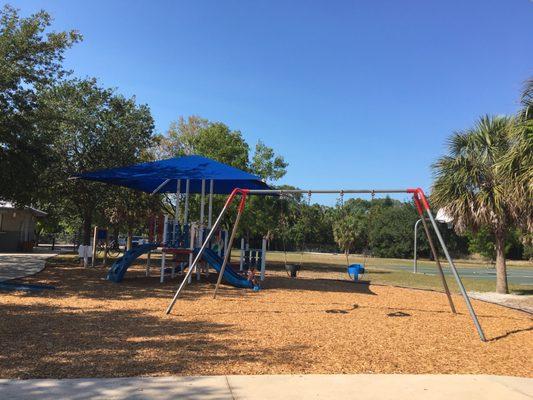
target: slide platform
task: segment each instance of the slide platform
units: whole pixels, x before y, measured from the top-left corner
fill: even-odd
[[[109,270],[106,279],[111,281],[117,283],[121,282],[128,268],[132,263],[133,261],[143,254],[147,253],[150,251],[154,250],[158,247],[158,243],[148,243],[135,247],[128,251],[126,251],[124,255],[115,261]]]
[[[253,285],[250,281],[233,270],[232,266],[227,264],[224,273],[223,278],[225,281],[233,286],[240,288],[248,288],[253,289]],[[220,257],[213,250],[206,248],[204,251],[202,256],[205,261],[219,273],[223,263],[223,259]],[[200,249],[195,249],[195,253],[196,255]]]

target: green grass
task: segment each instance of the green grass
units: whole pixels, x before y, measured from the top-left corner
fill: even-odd
[[[349,263],[357,263],[364,264],[367,271],[362,279],[368,280],[375,284],[389,285],[443,291],[442,284],[439,276],[416,274],[406,271],[401,271],[391,268],[392,266],[405,265],[411,266],[413,261],[409,259],[365,258],[358,255],[350,255]],[[346,279],[346,257],[342,254],[287,252],[287,263],[303,264],[303,269],[327,278],[336,279]],[[495,281],[463,277],[462,281],[467,291],[491,292],[495,290]],[[270,251],[267,255],[267,270],[277,269],[282,270],[285,256],[283,252]],[[509,287],[511,292],[518,294],[533,294],[533,285],[518,285],[510,283]],[[456,266],[461,267],[487,267],[487,262],[472,260],[456,260]],[[53,258],[52,263],[71,263],[79,258],[74,254],[62,254]],[[520,267],[533,267],[533,263],[525,261],[510,261],[507,268]],[[459,289],[453,277],[447,275],[446,279],[452,292],[458,293]],[[435,267],[435,263],[428,260],[419,260],[418,265]],[[232,262],[238,263],[239,250],[233,250],[232,255]],[[153,254],[152,259],[154,268],[160,259],[160,254]],[[114,260],[109,259],[107,264],[111,265]],[[101,254],[97,264],[101,264]]]
[[[401,265],[412,266],[413,259],[400,259],[366,258],[353,254],[349,259],[349,263],[356,263],[365,264],[366,270],[363,279],[368,280],[375,284],[381,284],[425,289],[444,290],[439,276],[416,274],[406,271],[399,271],[390,267]],[[287,263],[302,263],[304,269],[319,273],[327,271],[334,279],[345,278],[346,257],[340,254],[298,253],[287,253]],[[463,277],[462,281],[467,291],[491,292],[495,290],[495,281]],[[284,252],[268,252],[267,257],[267,264],[276,267],[282,267],[284,260]],[[533,285],[519,285],[510,283],[509,287],[511,292],[519,294],[533,294]],[[486,262],[470,260],[458,260],[455,264],[459,267],[488,267]],[[454,277],[446,275],[446,279],[451,291],[456,293],[460,292]],[[533,263],[524,261],[510,261],[508,268],[529,266],[533,268]],[[430,266],[436,268],[434,262],[427,260],[419,260],[419,266]],[[447,265],[444,261],[442,265]]]

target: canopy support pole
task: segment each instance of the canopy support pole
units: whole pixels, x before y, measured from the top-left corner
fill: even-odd
[[[211,229],[212,225],[212,220],[213,202],[214,182],[213,178],[212,180],[211,178],[210,183],[209,196],[208,215],[208,228]]]
[[[179,222],[179,207],[180,199],[181,185],[181,181],[179,178],[177,181],[176,198],[174,222],[173,231],[173,241],[177,240],[176,239],[176,226]]]
[[[187,179],[186,182],[185,198],[184,211],[184,221],[183,223],[184,225],[188,223],[189,205],[190,182],[190,181],[191,180]]]
[[[205,198],[206,180],[204,179],[202,179],[201,184],[201,195],[200,214],[200,223],[201,227],[203,226],[205,214]]]

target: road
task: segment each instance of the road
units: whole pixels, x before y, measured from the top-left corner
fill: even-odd
[[[494,268],[472,267],[464,268],[466,267],[456,267],[461,277],[465,279],[475,279],[496,280],[496,271]],[[526,285],[533,285],[533,268],[523,267],[514,267],[510,268],[507,268],[508,281],[515,284]],[[437,271],[435,266],[430,266],[418,265],[418,272],[428,275],[436,275]],[[392,269],[397,269],[410,272],[413,272],[413,266],[407,266],[403,265],[393,266],[388,266],[383,268]],[[451,270],[443,265],[445,275],[451,275]]]

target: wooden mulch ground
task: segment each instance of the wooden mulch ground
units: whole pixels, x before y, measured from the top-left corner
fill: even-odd
[[[344,373],[451,373],[494,374],[533,377],[533,320],[531,315],[474,300],[474,305],[489,341],[485,343],[480,342],[460,297],[454,296],[460,314],[452,316],[443,293],[353,283],[339,280],[339,273],[332,273],[332,279],[309,279],[302,273],[302,279],[290,280],[282,272],[272,272],[260,292],[223,287],[217,300],[211,299],[215,278],[191,285],[170,316],[163,313],[179,280],[160,285],[156,277],[145,279],[141,265],[129,271],[121,285],[103,280],[107,271],[103,268],[85,269],[65,261],[55,263],[24,282],[56,285],[56,289],[37,292],[0,292],[0,378],[52,378],[235,374]]]

